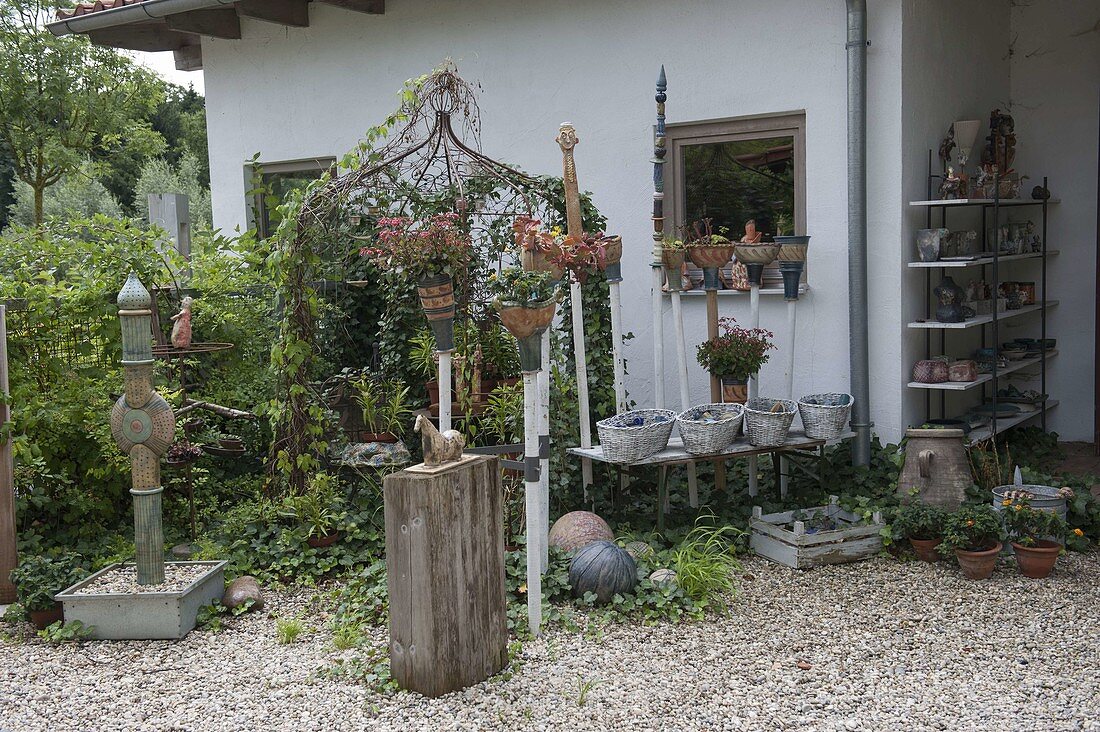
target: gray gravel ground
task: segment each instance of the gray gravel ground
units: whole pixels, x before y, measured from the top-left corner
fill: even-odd
[[[381,695],[355,684],[317,677],[316,670],[342,654],[332,647],[326,608],[305,592],[269,595],[268,612],[233,620],[223,633],[194,632],[181,642],[98,642],[52,648],[17,631],[21,639],[0,641],[0,730],[195,730],[647,730],[970,730],[1011,731],[1100,730],[1100,555],[1062,557],[1056,575],[1047,581],[1027,580],[1004,566],[989,581],[967,582],[951,565],[904,564],[888,558],[801,573],[754,559],[746,561],[741,594],[730,617],[676,626],[595,625],[582,632],[552,631],[542,640],[525,643],[515,673],[433,701],[405,693]],[[301,614],[311,629],[292,645],[276,644],[274,618]],[[384,649],[385,629],[372,631],[370,646]],[[591,686],[581,706],[581,685]]]

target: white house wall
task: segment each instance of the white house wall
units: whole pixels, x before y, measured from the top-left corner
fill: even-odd
[[[455,59],[464,78],[480,83],[484,151],[534,173],[561,173],[561,154],[554,140],[560,121],[573,121],[581,140],[576,153],[580,180],[625,243],[623,303],[625,327],[636,336],[626,346],[629,394],[642,405],[652,403],[652,331],[649,313],[653,88],[659,65],[665,63],[669,82],[668,119],[670,123],[805,109],[807,137],[807,233],[812,235],[808,268],[811,291],[800,302],[795,393],[847,390],[849,382],[847,284],[845,7],[842,1],[789,0],[660,2],[653,0],[535,3],[389,0],[384,16],[367,16],[313,3],[310,29],[290,29],[244,20],[242,41],[203,41],[215,224],[228,230],[246,221],[244,161],[257,152],[265,162],[342,154],[397,105],[396,93],[405,79],[424,73],[447,57]],[[900,166],[902,18],[900,0],[871,0],[869,36],[869,215],[872,378],[872,414],[877,431],[893,441],[903,428],[901,378],[903,306],[899,298],[902,276],[898,241],[902,227]],[[768,297],[762,309],[762,325],[775,331],[781,348],[762,374],[762,394],[782,394],[789,337],[782,298]],[[705,339],[704,298],[684,298],[693,401],[709,399],[706,376],[693,362],[694,345]],[[721,312],[748,321],[748,301],[744,296],[721,296]],[[675,396],[673,343],[666,335],[667,394]]]
[[[1050,262],[1048,280],[1051,296],[1062,301],[1049,318],[1048,337],[1057,337],[1059,355],[1050,362],[1048,391],[1062,402],[1053,412],[1048,426],[1066,439],[1092,441],[1094,418],[1094,352],[1096,300],[1096,254],[1098,129],[1100,101],[1100,4],[1094,0],[1048,0],[1031,4],[1015,3],[1012,12],[1011,98],[1018,137],[1016,167],[1022,173],[1031,175],[1024,188],[1028,191],[1048,175],[1053,195],[1063,202],[1050,208],[1049,244],[1062,252]]]

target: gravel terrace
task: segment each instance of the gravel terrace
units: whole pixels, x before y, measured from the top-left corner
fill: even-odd
[[[341,654],[332,647],[326,610],[306,592],[268,594],[265,613],[236,619],[222,633],[194,632],[181,642],[100,642],[52,647],[23,635],[22,641],[0,640],[0,728],[6,732],[41,730],[420,730],[906,730],[1100,730],[1100,556],[1065,556],[1048,582],[1020,578],[1013,567],[1001,567],[990,581],[970,582],[949,565],[904,564],[887,558],[801,573],[755,559],[746,560],[742,591],[730,617],[708,622],[653,627],[613,624],[570,633],[557,628],[543,639],[525,643],[515,673],[433,701],[408,693],[381,695],[352,683],[317,677],[315,672]],[[291,645],[276,644],[274,618],[304,613],[311,629]],[[385,648],[385,628],[377,628],[370,639],[375,648]],[[591,682],[583,706],[579,702],[585,682]]]

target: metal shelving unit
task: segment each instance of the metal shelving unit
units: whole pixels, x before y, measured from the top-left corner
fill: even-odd
[[[949,382],[938,384],[908,383],[908,387],[925,391],[925,419],[932,419],[932,393],[939,391],[939,417],[946,418],[946,396],[948,392],[964,392],[974,388],[981,388],[983,401],[992,403],[989,427],[972,430],[970,443],[982,442],[1005,430],[1038,416],[1045,431],[1047,412],[1058,404],[1057,400],[1048,400],[1033,410],[997,418],[998,392],[1001,378],[1031,366],[1039,366],[1040,394],[1047,395],[1047,363],[1058,351],[1045,349],[1048,309],[1057,305],[1059,301],[1047,299],[1047,259],[1059,252],[1047,249],[1047,223],[1049,206],[1058,203],[1058,199],[978,199],[934,200],[932,196],[934,182],[939,176],[932,171],[932,152],[929,150],[928,200],[911,201],[910,206],[926,208],[926,228],[933,228],[934,213],[939,212],[939,227],[947,228],[948,210],[980,208],[982,254],[973,259],[908,263],[908,268],[925,270],[925,305],[928,318],[907,323],[908,328],[925,330],[925,358],[932,358],[933,331],[939,331],[939,355],[947,355],[947,332],[951,330],[977,328],[981,329],[981,345],[1001,350],[1000,321],[1038,313],[1040,321],[1040,351],[1033,356],[999,367],[997,358],[993,359],[991,373],[981,374],[974,382]],[[961,323],[941,323],[933,319],[933,294],[932,270],[980,267],[983,280],[990,282],[993,312],[973,317]],[[1041,263],[1040,285],[1036,293],[1037,302],[1018,309],[999,312],[997,306],[1002,262],[1037,260]],[[1003,208],[1030,207],[1041,209],[1040,252],[1005,255],[1001,254],[1000,230]],[[987,233],[992,222],[992,241]],[[1048,189],[1048,180],[1043,178],[1043,187]],[[999,190],[999,181],[995,179],[994,189]]]

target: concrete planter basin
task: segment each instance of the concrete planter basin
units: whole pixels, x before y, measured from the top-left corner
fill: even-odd
[[[224,575],[225,561],[205,561],[201,562],[166,562],[166,579],[171,580],[174,568],[190,570],[187,585],[180,587],[178,583],[165,582],[170,590],[160,591],[122,592],[96,589],[105,579],[131,565],[113,564],[57,594],[54,598],[63,604],[65,622],[78,620],[92,629],[90,638],[105,640],[133,640],[180,639],[194,628],[199,607],[221,599],[224,589]]]

